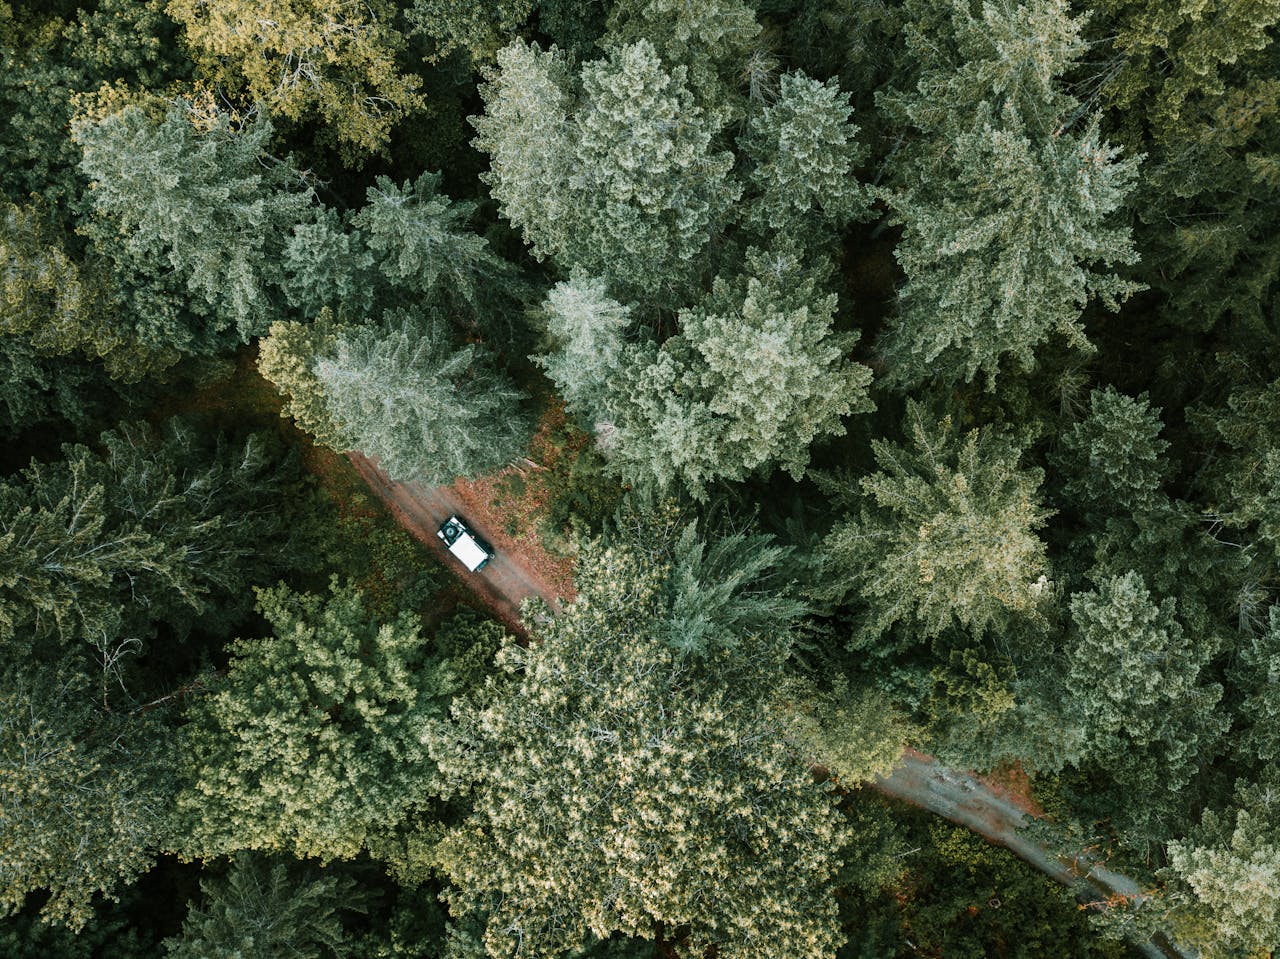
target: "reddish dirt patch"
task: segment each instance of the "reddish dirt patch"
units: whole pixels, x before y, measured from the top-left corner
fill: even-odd
[[[1020,764],[1016,762],[1008,766],[996,769],[986,776],[975,777],[981,782],[994,794],[1004,799],[1033,817],[1044,818],[1048,815],[1045,810],[1034,797],[1032,780]]]

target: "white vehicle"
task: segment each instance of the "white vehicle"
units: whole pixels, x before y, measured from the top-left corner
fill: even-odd
[[[438,530],[437,535],[445,544],[450,552],[471,572],[479,571],[496,555],[490,546],[474,534],[460,518],[453,514]]]

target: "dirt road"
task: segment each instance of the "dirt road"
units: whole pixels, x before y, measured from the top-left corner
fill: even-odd
[[[1083,851],[1072,857],[1060,857],[1023,833],[1032,815],[1027,808],[979,777],[943,765],[929,755],[908,748],[895,770],[871,784],[878,792],[925,809],[1006,848],[1048,876],[1073,888],[1089,901],[1126,900],[1139,903],[1149,895],[1130,878],[1108,870]],[[448,488],[394,482],[369,459],[353,452],[348,458],[397,519],[413,535],[437,553],[484,602],[520,635],[528,635],[519,617],[520,603],[527,597],[542,596],[557,613],[560,609],[559,598],[550,585],[514,555],[499,555],[480,573],[468,573],[447,551],[435,532],[451,514],[464,512],[459,500]],[[1136,946],[1149,959],[1195,959],[1196,953],[1172,943],[1163,934]],[[491,538],[491,532],[476,526],[476,531],[482,538]]]
[[[408,532],[439,556],[444,564],[455,573],[466,588],[472,591],[510,628],[522,636],[526,631],[520,619],[520,604],[526,598],[541,596],[557,613],[560,608],[559,599],[553,588],[514,554],[499,550],[493,560],[477,573],[468,572],[448,551],[436,532],[451,515],[462,515],[481,538],[495,542],[495,532],[477,524],[473,516],[469,516],[456,495],[446,487],[430,487],[416,482],[402,483],[393,480],[377,466],[376,462],[358,453],[348,453],[348,459],[366,482]]]

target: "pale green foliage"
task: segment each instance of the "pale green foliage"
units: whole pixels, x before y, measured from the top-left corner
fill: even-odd
[[[201,879],[202,901],[190,905],[179,936],[164,941],[167,959],[317,959],[347,956],[350,943],[339,916],[340,911],[364,911],[364,896],[350,878],[323,874],[313,868],[304,869],[245,853],[234,859],[224,879]]]
[[[1002,360],[1009,359],[1025,370],[1035,367],[1035,350],[1056,333],[1077,349],[1089,349],[1078,316],[1092,298],[1111,309],[1139,287],[1109,272],[1113,266],[1137,262],[1127,227],[1117,226],[1113,216],[1134,184],[1137,159],[1116,160],[1120,151],[1101,140],[1096,122],[1077,134],[1069,129],[1082,109],[1059,85],[1083,50],[1079,20],[1071,19],[1065,0],[1030,0],[1022,5],[985,3],[977,16],[969,3],[956,0],[929,32],[908,31],[908,48],[922,67],[915,90],[882,96],[880,105],[921,132],[901,154],[895,188],[884,193],[905,233],[895,253],[906,274],[897,317],[882,344],[900,383],[968,381],[982,371],[990,384]]]
[[[313,373],[321,388],[329,418],[345,438],[344,446],[377,458],[382,468],[395,478],[447,483],[460,476],[471,477],[503,466],[521,452],[528,437],[528,423],[519,406],[521,393],[504,378],[487,367],[487,361],[473,343],[455,351],[446,327],[434,317],[423,320],[403,312],[391,312],[382,327],[353,328],[339,335],[332,353],[317,358]]]
[[[779,709],[787,718],[789,732],[808,761],[824,767],[846,788],[870,781],[891,771],[901,757],[905,747],[915,731],[884,694],[874,690],[853,690],[843,677],[838,677],[830,690],[819,689],[811,680],[797,677],[780,684],[776,693]]]
[[[1160,501],[1160,489],[1169,467],[1163,456],[1169,444],[1158,436],[1162,428],[1159,410],[1152,408],[1145,393],[1134,399],[1108,387],[1091,392],[1089,414],[1062,436],[1062,464],[1070,475],[1063,487],[1064,497],[1077,508],[1093,513],[1130,515],[1153,509]]]
[[[642,563],[629,549],[587,546],[580,557],[577,602],[539,626],[536,645],[508,648],[499,656],[515,674],[509,686],[476,700],[455,704],[453,734],[433,746],[441,767],[460,786],[473,785],[474,812],[468,821],[448,832],[436,855],[454,884],[447,894],[454,917],[478,916],[484,923],[483,941],[491,956],[551,957],[613,932],[653,939],[658,927],[680,931],[675,948],[679,956],[702,956],[711,944],[723,959],[830,955],[842,940],[830,887],[844,834],[832,802],[784,740],[761,700],[777,669],[739,666],[724,654],[697,666],[652,634],[662,609],[662,568]]]
[[[374,289],[370,276],[374,263],[373,254],[366,248],[360,235],[345,231],[336,213],[328,208],[318,209],[315,221],[296,224],[285,241],[282,256],[283,275],[280,288],[289,304],[305,316],[317,316],[324,308],[334,309],[341,306],[358,315],[367,313],[372,308]]]
[[[696,276],[704,250],[739,195],[741,187],[729,178],[733,154],[714,150],[713,142],[727,118],[700,105],[686,84],[686,68],[665,66],[647,39],[616,49],[609,59],[590,62],[581,68],[581,96],[574,95],[563,55],[517,42],[504,49],[482,90],[487,114],[471,119],[479,134],[473,144],[491,156],[491,170],[485,177],[504,215],[521,231],[537,257],[550,257],[566,271],[575,266],[603,279],[621,296],[670,303]]]
[[[868,195],[852,174],[867,152],[854,141],[859,128],[849,121],[852,110],[848,97],[834,81],[820,82],[798,73],[783,74],[777,100],[752,116],[740,145],[755,164],[748,177],[754,195],[750,197],[746,220],[756,230],[766,236],[778,231],[800,236],[805,226],[818,223],[837,232],[852,220],[864,218],[869,211]]]
[[[483,297],[493,295],[493,289],[513,284],[513,269],[490,251],[487,241],[466,227],[475,210],[475,203],[455,203],[439,192],[440,174],[424,173],[415,181],[399,187],[386,177],[379,177],[367,192],[368,204],[351,220],[360,231],[379,271],[394,285],[447,307],[464,306],[474,309]]]
[[[293,121],[318,113],[330,126],[348,161],[383,148],[396,122],[423,104],[415,75],[400,71],[396,56],[406,42],[394,28],[395,6],[387,0],[218,0],[170,0],[166,11],[185,28],[185,38],[203,69],[216,81],[244,90],[250,102],[261,102]]]
[[[133,720],[96,709],[87,683],[72,670],[54,672],[27,661],[20,670],[0,671],[0,877],[0,913],[20,910],[27,895],[46,889],[51,894],[41,908],[42,918],[79,928],[93,915],[91,900],[96,894],[111,896],[119,883],[129,882],[149,868],[157,849],[168,839],[173,786],[165,768],[172,762],[165,749],[162,729],[150,730],[143,720]]]
[[[569,407],[585,417],[592,417],[607,394],[609,378],[616,374],[632,310],[609,297],[603,280],[591,278],[576,268],[568,281],[558,283],[549,291],[541,307],[547,330],[547,352],[533,358],[546,372]]]
[[[1213,651],[1186,634],[1175,618],[1176,603],[1172,598],[1156,603],[1139,574],[1132,572],[1102,580],[1097,590],[1074,594],[1069,603],[1075,631],[1067,651],[1067,686],[1078,695],[1077,707],[1083,714],[1097,753],[1104,758],[1164,744],[1185,742],[1181,727],[1195,724],[1200,716],[1209,717],[1222,692],[1218,685],[1201,685],[1199,675]]]
[[[600,42],[609,51],[643,40],[652,43],[661,59],[670,66],[681,65],[688,69],[690,85],[707,100],[722,100],[749,69],[752,54],[762,49],[760,45],[762,30],[752,6],[742,0],[614,0],[607,23],[608,30]]]
[[[448,693],[449,677],[430,662],[416,617],[404,612],[388,623],[377,623],[365,609],[361,591],[335,582],[328,596],[295,593],[284,586],[257,590],[259,610],[272,628],[265,638],[236,640],[231,665],[210,696],[191,704],[185,733],[190,782],[179,798],[178,810],[188,828],[184,853],[207,857],[240,849],[287,850],[300,857],[351,858],[426,801],[435,779],[421,736],[442,709],[440,698]]]
[[[272,324],[267,335],[259,341],[258,370],[285,397],[280,416],[293,419],[299,428],[312,435],[318,444],[341,450],[346,444],[348,435],[331,420],[323,389],[313,367],[318,357],[330,355],[336,350],[337,335],[346,328],[335,323],[331,312],[325,309],[314,322],[278,321]]]
[[[879,471],[860,479],[859,514],[839,522],[823,544],[826,578],[818,592],[833,600],[855,595],[864,611],[856,642],[872,641],[899,621],[919,636],[932,637],[955,624],[977,633],[1005,627],[1011,617],[1039,617],[1052,594],[1044,545],[1036,533],[1049,515],[1037,498],[1043,472],[1018,465],[1023,451],[1015,438],[989,425],[961,435],[948,415],[937,422],[922,405],[909,401],[904,425],[905,443],[876,440],[873,445]]]
[[[617,386],[627,393],[609,398],[606,407],[617,433],[611,453],[615,466],[629,481],[666,487],[678,478],[697,496],[704,496],[706,484],[715,479],[739,480],[777,464],[799,479],[805,472],[811,443],[819,437],[844,434],[841,416],[875,409],[867,394],[871,370],[847,359],[858,334],[832,332],[836,295],[821,292],[822,275],[806,267],[796,254],[784,249],[770,253],[749,250],[743,274],[729,279],[720,276],[700,307],[679,312],[681,331],[657,348],[639,347],[628,352],[625,374]]]
[[[88,199],[94,214],[80,226],[100,254],[114,261],[121,281],[145,285],[154,276],[168,294],[168,311],[157,314],[127,294],[122,308],[133,311],[137,337],[144,345],[202,354],[263,332],[274,311],[282,248],[292,226],[312,217],[312,193],[292,166],[265,157],[272,126],[262,119],[235,130],[226,115],[217,114],[203,131],[194,126],[190,107],[178,101],[158,123],[134,104],[99,120],[81,119],[72,131],[83,152],[81,171],[92,180]],[[199,319],[197,324],[174,313],[189,308]]]
[[[482,62],[492,59],[498,49],[509,41],[521,25],[529,18],[534,6],[534,0],[487,0],[481,4],[474,0],[415,0],[405,15],[416,31],[431,38],[435,44],[431,60],[442,60],[456,51],[464,51],[473,61]]]
[[[1272,605],[1267,614],[1267,627],[1260,634],[1242,641],[1238,656],[1238,664],[1232,675],[1233,683],[1246,694],[1237,711],[1244,729],[1236,738],[1234,746],[1250,762],[1273,763],[1280,759],[1280,605]]]
[[[1136,160],[1116,161],[1118,150],[1100,142],[1096,124],[1079,136],[1028,137],[1006,107],[1005,115],[980,113],[972,130],[951,137],[941,169],[914,168],[905,187],[890,198],[897,221],[907,227],[895,254],[908,279],[900,291],[900,313],[882,346],[895,365],[893,375],[902,384],[935,378],[948,382],[968,381],[981,371],[991,385],[1002,360],[1008,358],[1025,371],[1036,367],[1036,349],[1055,333],[1077,349],[1090,350],[1078,315],[1089,300],[1096,298],[1111,310],[1138,287],[1103,268],[1136,262],[1128,228],[1113,225],[1112,218],[1135,179]]]
[[[1185,839],[1168,844],[1168,867],[1161,874],[1169,883],[1172,925],[1179,938],[1198,949],[1205,959],[1261,959],[1280,949],[1280,783],[1273,767],[1266,768],[1259,783],[1237,783],[1234,809],[1204,813],[1200,826]]]

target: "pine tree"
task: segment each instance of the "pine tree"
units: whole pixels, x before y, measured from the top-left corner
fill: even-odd
[[[43,919],[79,928],[93,915],[92,899],[97,895],[112,897],[119,886],[144,873],[171,835],[174,783],[167,731],[149,719],[109,713],[96,706],[87,682],[75,669],[48,667],[31,660],[0,671],[0,849],[0,912],[21,910],[28,895],[47,889],[49,896],[39,909]]]
[[[1258,782],[1237,782],[1233,806],[1220,812],[1208,811],[1188,837],[1168,844],[1169,865],[1161,874],[1168,883],[1169,917],[1179,938],[1197,948],[1206,959],[1230,959],[1237,956],[1264,956],[1280,948],[1280,783],[1274,769],[1267,767]]]
[[[1081,50],[1080,22],[1069,17],[1065,0],[1032,0],[1017,7],[986,4],[979,19],[958,3],[938,28],[951,33],[942,44],[932,35],[908,33],[909,50],[924,64],[915,91],[884,96],[881,105],[921,132],[899,163],[896,188],[884,193],[905,233],[894,253],[908,278],[899,295],[899,313],[882,344],[900,384],[970,381],[981,371],[990,386],[1002,362],[1009,359],[1024,371],[1035,367],[1035,352],[1052,334],[1062,335],[1073,348],[1090,349],[1078,317],[1091,298],[1111,309],[1139,287],[1109,271],[1137,260],[1128,231],[1113,218],[1135,181],[1137,158],[1117,161],[1119,150],[1102,141],[1096,121],[1077,134],[1070,130],[1080,106],[1060,89],[1060,80]]]
[[[858,514],[845,517],[827,537],[823,547],[825,575],[816,592],[831,600],[856,599],[863,616],[854,641],[865,645],[900,622],[909,634],[928,638],[956,625],[976,633],[1005,628],[1014,617],[1038,618],[1052,594],[1045,545],[1036,534],[1050,514],[1039,504],[1040,469],[1021,467],[1022,449],[1016,438],[989,425],[960,435],[949,415],[937,420],[921,405],[909,400],[904,424],[905,442],[875,441],[873,447],[879,471],[861,478],[857,490],[833,489],[858,504]]]
[[[610,379],[618,374],[618,367],[623,355],[624,339],[631,321],[631,309],[609,297],[604,280],[593,278],[576,268],[569,279],[552,287],[541,306],[540,313],[546,325],[546,352],[533,358],[546,372],[569,407],[582,418],[591,421],[601,412],[608,393]]]
[[[783,74],[777,100],[752,116],[740,145],[755,164],[748,177],[753,194],[747,198],[746,220],[759,235],[768,236],[781,232],[800,238],[818,225],[837,233],[852,220],[863,219],[869,211],[869,198],[852,173],[865,157],[866,150],[854,141],[859,128],[850,122],[852,108],[848,97],[833,80],[822,83],[799,73]]]
[[[727,176],[733,164],[732,153],[715,151],[712,143],[728,118],[699,104],[686,83],[686,68],[665,66],[647,39],[616,49],[608,59],[589,62],[581,68],[580,95],[571,84],[563,55],[516,42],[503,50],[483,92],[487,114],[471,119],[479,134],[473,144],[491,156],[491,170],[485,177],[504,215],[522,231],[535,256],[552,258],[565,271],[577,267],[606,280],[615,295],[670,305],[695,277],[708,243],[724,221],[741,188]]]
[[[439,62],[457,51],[464,51],[474,62],[481,63],[491,60],[499,48],[506,45],[530,16],[535,6],[534,0],[495,0],[481,5],[467,0],[414,0],[412,7],[406,11],[406,17],[417,32],[429,38],[434,45],[429,59]]]
[[[858,334],[833,334],[836,296],[822,293],[823,274],[807,267],[795,253],[784,249],[770,253],[749,249],[742,275],[718,278],[700,307],[679,312],[680,332],[655,349],[643,346],[630,351],[619,386],[627,392],[605,402],[618,435],[611,453],[616,468],[631,482],[668,486],[678,478],[697,496],[705,496],[706,484],[715,479],[739,480],[777,464],[799,479],[806,471],[809,447],[817,437],[843,434],[842,416],[875,408],[867,396],[871,370],[847,360]]]
[[[388,623],[380,623],[366,611],[362,591],[333,581],[329,595],[297,594],[283,585],[257,591],[259,611],[272,627],[268,637],[234,641],[230,667],[210,696],[191,705],[184,740],[189,781],[178,799],[178,814],[186,825],[184,852],[205,858],[241,849],[289,851],[300,857],[351,858],[429,799],[435,777],[421,739],[427,727],[443,710],[441,698],[450,692],[449,677],[430,661],[416,617],[404,612]]]
[[[364,912],[366,897],[349,877],[341,877],[250,854],[235,857],[223,879],[201,879],[202,900],[191,904],[179,935],[165,941],[165,955],[171,959],[274,959],[347,955],[352,942],[342,923],[341,912]]]
[[[210,353],[263,332],[276,309],[282,248],[291,227],[313,217],[313,194],[290,164],[273,160],[265,153],[273,128],[262,118],[235,129],[226,114],[215,114],[202,131],[190,105],[179,101],[157,122],[135,104],[97,120],[81,118],[72,133],[84,152],[80,170],[93,181],[88,200],[93,213],[80,227],[99,254],[113,263],[120,294],[119,308],[132,320],[133,334],[144,346],[184,353]]]
[[[316,359],[313,370],[322,391],[329,418],[353,448],[378,459],[381,467],[394,477],[438,483],[481,474],[506,464],[520,453],[528,437],[527,421],[519,407],[520,394],[506,379],[486,368],[487,361],[474,344],[455,350],[443,324],[436,318],[421,320],[403,312],[391,312],[381,328],[354,328],[337,337],[333,353]]]
[[[384,147],[396,122],[423,105],[415,75],[401,70],[396,59],[406,42],[394,27],[395,7],[385,0],[229,0],[213,6],[200,0],[170,0],[167,10],[185,29],[184,38],[207,74],[233,91],[243,89],[248,103],[261,102],[288,119],[297,121],[316,113],[327,123],[349,163]]]
[[[267,335],[258,342],[258,371],[286,398],[281,410],[281,417],[292,418],[299,428],[310,434],[317,443],[338,450],[347,449],[355,443],[348,433],[334,422],[325,399],[324,388],[315,371],[317,361],[336,352],[338,336],[346,332],[347,327],[335,321],[333,313],[326,309],[312,322],[278,321],[272,324]]]
[[[662,569],[647,566],[626,548],[594,546],[581,553],[576,602],[538,628],[538,642],[525,650],[512,646],[499,655],[513,672],[510,682],[456,708],[453,731],[432,747],[454,788],[474,788],[474,813],[447,833],[434,854],[453,882],[448,894],[451,914],[483,923],[483,944],[491,956],[555,956],[613,932],[653,939],[660,927],[676,939],[680,955],[701,955],[711,946],[724,958],[831,954],[842,939],[830,884],[845,834],[829,799],[782,737],[780,726],[760,704],[781,663],[768,668],[723,657],[699,668],[651,633],[660,610]]]

